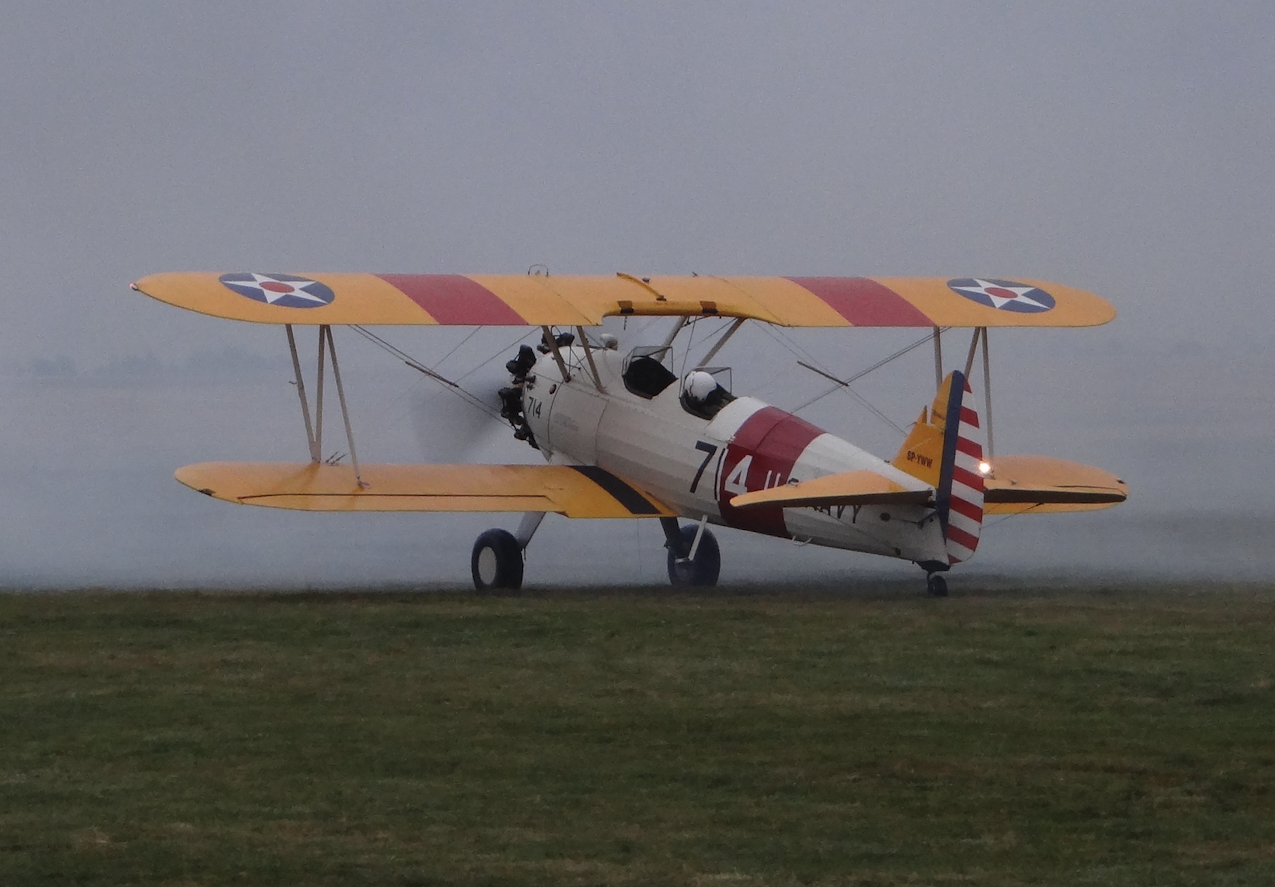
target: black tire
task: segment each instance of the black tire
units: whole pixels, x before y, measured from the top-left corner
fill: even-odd
[[[471,558],[471,573],[476,589],[480,592],[505,590],[514,591],[520,589],[523,579],[524,562],[521,548],[514,535],[502,529],[491,529],[481,534],[475,542]]]
[[[946,597],[948,593],[947,585],[943,576],[936,574],[932,574],[927,579],[927,589],[930,595],[934,597]]]
[[[667,557],[669,578],[673,586],[689,586],[710,587],[716,585],[720,570],[720,551],[714,536],[709,530],[704,529],[694,560],[689,562],[680,562],[675,552],[670,548]],[[697,530],[697,526],[685,526],[680,529],[684,550],[689,550],[694,540]]]

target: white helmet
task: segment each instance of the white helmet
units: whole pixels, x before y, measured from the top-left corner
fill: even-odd
[[[684,389],[689,398],[697,402],[702,402],[717,389],[717,382],[711,374],[701,370],[697,370],[688,374],[685,380]]]

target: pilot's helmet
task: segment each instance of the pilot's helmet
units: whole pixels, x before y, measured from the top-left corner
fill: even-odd
[[[702,402],[717,389],[717,382],[711,374],[700,369],[691,373],[686,377],[684,389],[688,397],[697,402]]]

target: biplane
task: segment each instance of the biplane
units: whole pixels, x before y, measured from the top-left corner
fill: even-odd
[[[578,518],[646,518],[659,520],[666,539],[668,576],[674,585],[712,586],[720,576],[720,551],[708,524],[911,561],[924,569],[930,594],[946,595],[945,572],[974,555],[985,515],[1093,510],[1124,502],[1128,486],[1111,472],[1050,456],[993,453],[988,332],[993,327],[1083,327],[1106,323],[1116,315],[1112,305],[1090,292],[1032,279],[654,276],[552,276],[540,270],[523,275],[165,273],[145,277],[132,288],[158,300],[203,314],[285,327],[310,455],[297,463],[214,462],[182,467],[175,478],[193,489],[226,502],[310,511],[521,512],[517,530],[493,529],[480,534],[471,553],[471,575],[478,590],[521,588],[526,549],[547,512]],[[545,464],[370,464],[358,461],[332,328],[377,325],[527,326],[537,345],[523,344],[506,365],[510,381],[498,391],[501,414],[518,438],[537,450]],[[722,349],[748,321],[782,327],[919,328],[934,342],[936,391],[892,459],[879,458],[785,410],[731,389],[729,370],[714,363]],[[597,329],[607,317],[670,317],[672,326],[662,340],[625,344]],[[333,464],[323,459],[324,384],[330,370],[343,420],[349,459]],[[675,373],[670,355],[682,332],[712,318],[719,322],[702,355]],[[295,327],[317,327],[318,351],[313,404],[305,389]],[[972,330],[963,367],[943,374],[943,335]],[[981,351],[985,424],[970,383]]]

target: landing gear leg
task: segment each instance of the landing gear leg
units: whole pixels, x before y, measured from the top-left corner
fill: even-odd
[[[720,571],[720,551],[713,534],[700,526],[691,525],[681,528],[676,518],[660,518],[661,524],[666,536],[666,547],[668,551],[668,572],[671,583],[676,586],[686,585],[705,587],[716,585]],[[699,540],[696,546],[697,535]]]
[[[663,517],[659,519],[661,527],[666,537],[666,547],[670,554],[678,558],[683,558],[688,555],[691,542],[683,539],[679,521],[673,517]]]
[[[545,516],[545,512],[525,512],[515,536],[521,549],[526,549],[539,526]]]

